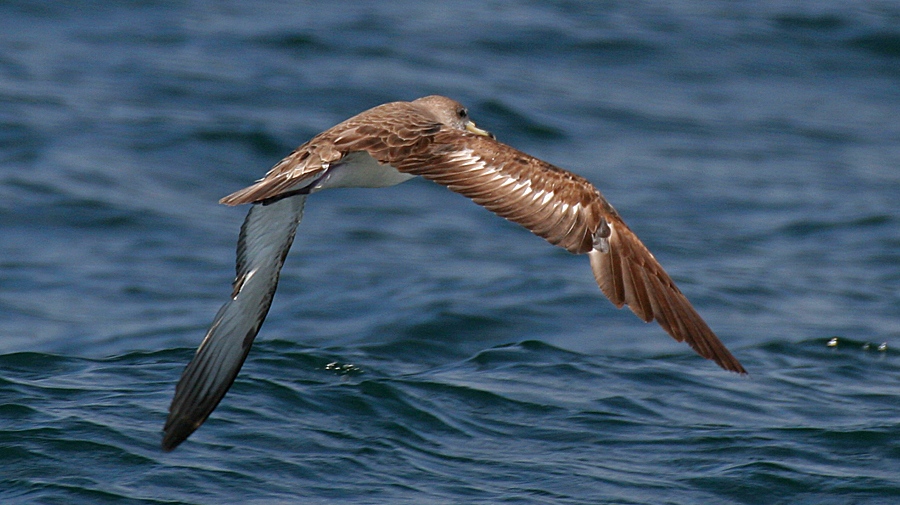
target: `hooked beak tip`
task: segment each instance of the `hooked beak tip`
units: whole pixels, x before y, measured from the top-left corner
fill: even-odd
[[[466,130],[474,134],[482,136],[486,136],[492,139],[496,139],[495,135],[485,130],[481,129],[476,126],[474,122],[470,121],[466,123]]]

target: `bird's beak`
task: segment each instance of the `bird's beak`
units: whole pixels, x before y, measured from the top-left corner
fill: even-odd
[[[490,137],[492,139],[496,139],[495,135],[485,130],[481,129],[476,126],[474,122],[470,121],[466,123],[466,130],[472,133],[477,135]]]

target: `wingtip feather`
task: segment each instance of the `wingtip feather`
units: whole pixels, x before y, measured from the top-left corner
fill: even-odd
[[[593,274],[602,292],[619,308],[626,304],[638,317],[647,322],[654,320],[676,341],[685,342],[699,355],[716,363],[723,369],[746,375],[746,370],[717,337],[648,251],[640,261],[634,257],[646,249],[630,231],[620,232],[614,231],[609,250],[605,252],[594,249],[588,253]]]

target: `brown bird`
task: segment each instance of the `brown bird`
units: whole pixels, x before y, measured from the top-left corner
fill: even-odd
[[[372,108],[317,135],[274,166],[261,180],[220,200],[226,205],[253,204],[242,226],[237,249],[237,272],[230,300],[219,310],[206,336],[179,380],[164,429],[163,450],[173,450],[204,422],[232,385],[269,310],[283,262],[291,245],[308,195],[324,189],[340,187],[388,187],[419,176],[443,185],[550,242],[576,254],[587,254],[599,289],[619,308],[626,304],[643,321],[655,320],[674,340],[687,342],[698,354],[731,371],[746,374],[745,369],[715,335],[650,252],[595,187],[585,179],[497,141],[493,135],[476,127],[461,104],[443,96],[428,96],[409,102],[393,102]]]

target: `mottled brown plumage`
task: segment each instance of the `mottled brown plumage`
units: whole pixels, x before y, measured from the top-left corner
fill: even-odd
[[[257,183],[222,199],[222,203],[233,205],[269,200],[322,173],[349,153],[363,150],[380,163],[392,166],[400,172],[424,177],[465,196],[500,216],[517,223],[550,242],[574,253],[589,253],[595,278],[605,295],[618,307],[626,305],[644,321],[656,320],[675,340],[686,342],[702,356],[729,370],[745,373],[744,369],[719,340],[653,256],[596,188],[586,179],[521,152],[490,137],[450,126],[449,112],[464,110],[458,103],[443,97],[432,96],[412,102],[394,102],[370,109],[316,136],[279,163]],[[602,226],[610,228],[607,251],[594,248],[596,235]]]
[[[490,134],[473,126],[464,107],[446,97],[430,96],[410,102],[394,102],[375,107],[318,134],[272,168],[261,180],[220,200],[229,206],[253,202],[239,239],[237,275],[231,300],[220,309],[207,335],[179,382],[166,425],[163,447],[169,451],[186,438],[207,418],[232,383],[265,317],[276,287],[279,273],[308,194],[333,187],[382,187],[397,184],[417,175],[443,185],[554,244],[577,254],[588,254],[596,283],[617,308],[626,305],[644,321],[656,320],[675,340],[687,342],[697,353],[734,372],[747,372],[716,336],[649,251],[595,187],[585,179],[496,141]]]

